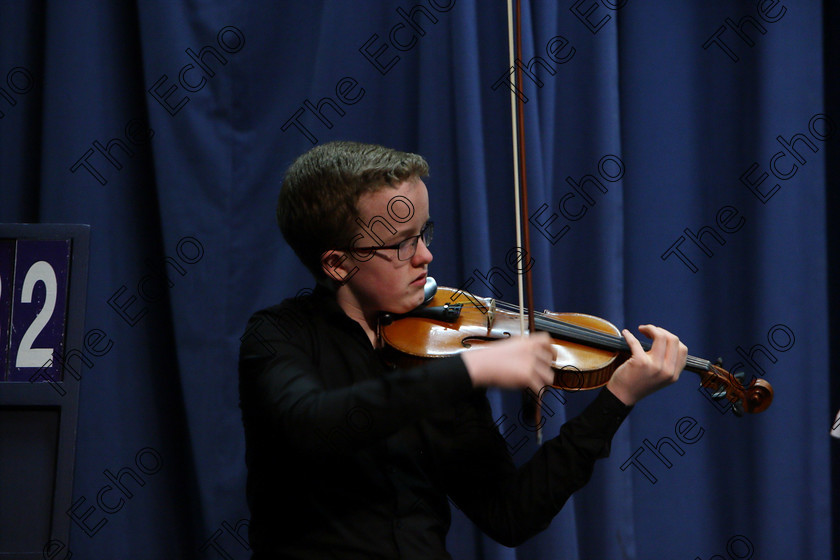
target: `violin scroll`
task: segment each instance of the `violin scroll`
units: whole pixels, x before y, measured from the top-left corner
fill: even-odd
[[[773,398],[773,388],[765,379],[754,378],[745,388],[743,384],[744,373],[740,372],[733,374],[722,368],[719,359],[717,364],[710,364],[710,368],[704,375],[702,386],[707,387],[716,386],[717,391],[711,395],[713,399],[719,400],[725,398],[730,402],[733,413],[739,417],[745,413],[760,413],[769,407]]]

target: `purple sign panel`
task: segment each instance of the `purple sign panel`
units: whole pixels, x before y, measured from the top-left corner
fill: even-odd
[[[66,316],[70,245],[70,240],[41,240],[19,239],[17,243],[17,249],[14,278],[11,330],[7,381],[61,381]]]
[[[13,298],[12,289],[12,281],[14,270],[15,240],[11,239],[0,239],[0,382],[7,380],[8,364],[8,357],[10,346],[10,326],[12,302]]]

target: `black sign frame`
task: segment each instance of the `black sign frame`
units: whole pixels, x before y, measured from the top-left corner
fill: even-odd
[[[41,432],[57,439],[53,448],[49,442],[40,442],[31,449],[22,448],[20,437],[10,436],[5,440],[12,449],[0,449],[0,453],[10,462],[24,462],[38,454],[34,449],[53,449],[46,460],[52,470],[52,487],[43,490],[52,501],[41,515],[49,515],[49,519],[38,519],[39,527],[31,527],[31,533],[14,535],[15,550],[6,549],[6,545],[0,544],[0,560],[41,560],[53,543],[69,544],[70,518],[66,513],[72,503],[80,382],[75,375],[68,374],[66,363],[62,360],[64,372],[58,376],[33,375],[28,381],[0,381],[0,413],[7,421],[8,433],[22,434],[19,420],[43,417],[38,425],[47,427]],[[70,248],[66,282],[66,304],[62,310],[64,314],[64,337],[61,349],[83,348],[89,258],[90,226],[75,224],[0,224],[0,240],[69,240]],[[12,495],[0,496],[0,504],[20,504],[29,497],[25,488],[16,489],[7,484],[6,489]],[[7,328],[0,332],[0,344],[11,345],[12,337]],[[40,457],[36,468],[44,470],[45,459]],[[22,469],[26,466],[17,464],[6,468]],[[26,542],[24,551],[18,548],[22,540]],[[46,528],[49,538],[42,538]],[[41,476],[49,477],[49,473],[41,472]],[[0,543],[10,541],[0,537]],[[74,365],[76,372],[82,364]]]

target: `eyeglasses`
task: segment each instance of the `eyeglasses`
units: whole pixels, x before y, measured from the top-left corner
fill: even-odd
[[[373,252],[384,249],[396,249],[398,260],[405,261],[411,259],[416,253],[419,240],[422,238],[425,246],[429,247],[432,241],[433,235],[433,221],[428,221],[423,227],[418,235],[412,236],[405,239],[398,244],[367,247],[354,247],[349,249],[345,249],[353,252],[364,260],[364,252],[367,251]]]

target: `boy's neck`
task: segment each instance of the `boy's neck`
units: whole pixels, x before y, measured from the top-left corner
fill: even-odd
[[[352,296],[346,286],[342,286],[336,292],[336,299],[338,304],[349,318],[353,319],[361,326],[374,348],[378,348],[379,344],[378,329],[378,313],[374,312],[366,312],[358,302]]]

